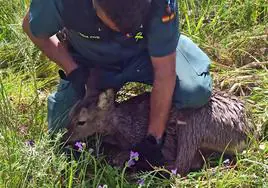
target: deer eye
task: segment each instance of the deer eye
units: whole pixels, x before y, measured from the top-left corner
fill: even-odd
[[[78,121],[77,125],[78,123],[78,126],[83,126],[85,123],[85,121]]]

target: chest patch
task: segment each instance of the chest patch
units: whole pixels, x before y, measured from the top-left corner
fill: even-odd
[[[80,32],[77,33],[82,37],[86,39],[96,40],[100,40],[102,38],[100,36],[96,35],[86,35]]]
[[[140,39],[141,40],[144,38],[143,33],[144,32],[140,32],[136,33],[136,35],[134,37],[137,43]]]

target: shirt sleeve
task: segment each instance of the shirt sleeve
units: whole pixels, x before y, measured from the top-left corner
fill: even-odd
[[[57,33],[63,26],[61,17],[61,13],[62,7],[61,0],[32,0],[30,5],[29,16],[30,20],[29,18],[30,29],[33,35],[37,37],[49,37]]]
[[[148,30],[147,36],[148,42],[148,47],[149,53],[151,56],[158,57],[162,57],[168,55],[176,50],[179,38],[179,25],[178,6],[177,0],[169,0],[171,6],[170,6],[173,10],[175,17],[174,18],[170,18],[170,20],[163,20],[168,14],[166,10],[166,1],[169,1],[167,0],[153,0],[152,3],[152,7],[153,11],[152,16]]]

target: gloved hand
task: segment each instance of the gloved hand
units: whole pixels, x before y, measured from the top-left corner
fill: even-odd
[[[66,80],[70,82],[72,87],[73,87],[76,92],[76,93],[79,98],[83,98],[85,96],[85,92],[86,84],[89,72],[87,68],[80,66],[79,67],[75,69],[66,76],[63,70],[59,70],[59,72],[60,78]]]
[[[150,135],[146,137],[141,141],[141,142],[134,146],[132,150],[139,153],[139,160],[136,164],[136,167],[141,170],[146,170],[151,169],[150,165],[155,166],[163,166],[164,164],[164,158],[162,153],[161,150],[163,143],[162,141],[156,139],[154,136]],[[147,161],[150,163],[146,165],[145,165],[145,161]]]

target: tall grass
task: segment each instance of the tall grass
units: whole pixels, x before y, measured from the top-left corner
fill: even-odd
[[[46,113],[46,97],[55,87],[57,81],[56,66],[45,58],[31,43],[23,33],[21,27],[22,18],[28,7],[29,1],[20,0],[12,0],[8,1],[0,0],[0,134],[0,187],[97,187],[101,185],[108,185],[108,187],[139,187],[136,180],[145,179],[145,187],[267,187],[268,177],[268,144],[267,140],[268,130],[268,72],[265,63],[268,59],[267,50],[267,27],[268,19],[267,0],[199,0],[180,0],[180,31],[191,37],[196,42],[207,52],[214,61],[212,69],[215,86],[222,89],[240,96],[245,100],[255,123],[262,136],[260,141],[252,140],[253,144],[245,151],[237,156],[237,164],[233,167],[226,166],[221,161],[218,167],[210,168],[206,166],[202,171],[190,173],[185,179],[172,174],[171,179],[160,179],[154,176],[155,172],[140,174],[133,176],[126,175],[122,169],[113,168],[106,163],[100,151],[94,146],[88,146],[94,149],[93,153],[87,148],[82,152],[82,156],[76,161],[77,156],[64,154],[60,141],[60,133],[52,138],[47,134]],[[243,66],[253,62],[265,62],[262,66],[248,68]]]

